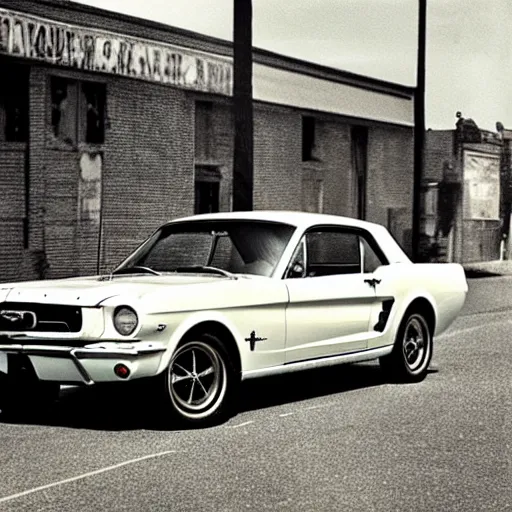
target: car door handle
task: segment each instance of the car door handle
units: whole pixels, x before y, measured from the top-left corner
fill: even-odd
[[[373,279],[365,279],[364,282],[369,284],[370,286],[374,287],[382,281],[379,279],[371,278]]]

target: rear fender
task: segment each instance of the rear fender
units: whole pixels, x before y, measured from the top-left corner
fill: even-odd
[[[458,316],[465,302],[468,287],[463,267],[455,263],[439,263],[423,264],[403,263],[380,267],[375,273],[375,277],[381,280],[382,284],[377,285],[377,294],[395,298],[395,310],[392,315],[393,319],[391,323],[396,331],[407,310],[416,299],[421,298],[426,299],[432,306],[435,316],[435,337],[444,332]]]

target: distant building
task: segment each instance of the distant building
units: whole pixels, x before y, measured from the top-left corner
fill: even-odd
[[[59,0],[26,0],[22,2],[0,0],[0,281],[90,274],[112,268],[164,221],[195,212],[231,210],[233,143],[232,89],[233,85],[232,45],[228,42],[151,22]],[[254,208],[259,209],[296,209],[360,217],[387,225],[409,252],[412,221],[414,89],[324,67],[260,50],[254,50],[254,125],[255,129]]]
[[[509,236],[511,207],[511,184],[510,145],[512,137],[497,123],[499,132],[482,131],[473,120],[461,118],[460,114],[454,130],[428,130],[425,139],[425,168],[423,184],[422,225],[423,259],[464,263],[496,260],[502,257],[502,242]]]

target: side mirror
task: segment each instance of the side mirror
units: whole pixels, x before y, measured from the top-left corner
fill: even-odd
[[[293,264],[288,273],[288,278],[299,278],[304,277],[304,271],[305,271],[304,267],[300,262],[299,264],[298,262]]]

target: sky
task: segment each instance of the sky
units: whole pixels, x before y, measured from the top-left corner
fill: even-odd
[[[418,15],[418,0],[253,0],[253,43],[255,47],[344,70],[409,86],[416,86]],[[454,127],[457,110],[466,118],[472,118],[481,128],[495,131],[497,120],[512,130],[512,45],[508,36],[512,21],[512,0],[428,0],[427,20],[426,91],[426,127],[434,129],[450,129]],[[80,0],[81,3],[156,21],[231,41],[233,33],[233,0]]]

